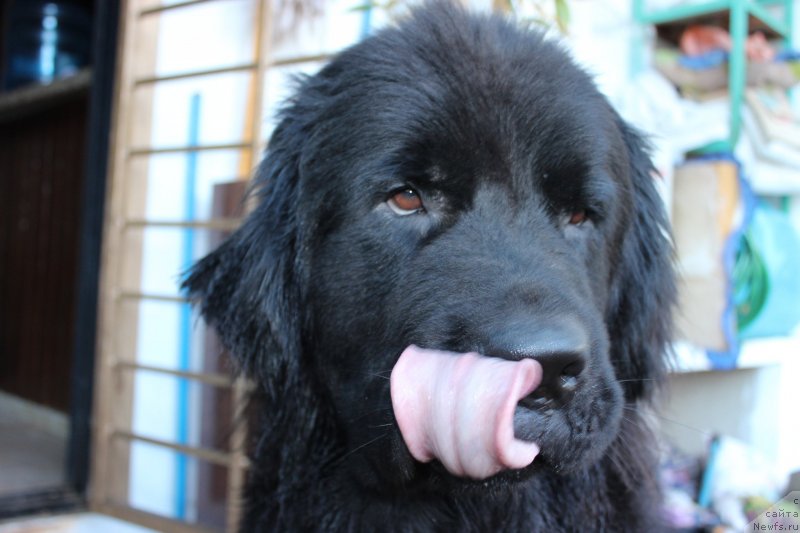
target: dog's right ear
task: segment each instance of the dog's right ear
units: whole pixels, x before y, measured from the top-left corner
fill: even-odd
[[[257,205],[238,230],[219,247],[192,267],[182,285],[193,304],[198,306],[206,322],[217,330],[223,344],[233,355],[245,373],[259,377],[263,383],[270,383],[292,373],[292,367],[298,364],[300,330],[300,288],[305,265],[298,253],[301,247],[297,209],[298,201],[298,146],[289,140],[286,129],[291,129],[285,121],[274,133],[267,153],[256,174],[250,194],[255,196]]]

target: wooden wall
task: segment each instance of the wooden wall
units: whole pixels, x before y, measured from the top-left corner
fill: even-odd
[[[64,411],[68,411],[75,305],[75,288],[79,235],[81,188],[84,170],[87,99],[84,94],[32,114],[0,121],[0,389],[32,401]]]

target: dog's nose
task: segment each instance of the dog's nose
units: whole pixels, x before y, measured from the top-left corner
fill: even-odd
[[[533,323],[515,324],[504,328],[493,336],[490,345],[486,347],[486,354],[512,360],[518,360],[524,358],[532,358],[538,361],[543,369],[542,381],[531,397],[546,400],[566,400],[576,389],[579,377],[585,367],[589,350],[588,336],[585,329],[572,321],[544,325]]]

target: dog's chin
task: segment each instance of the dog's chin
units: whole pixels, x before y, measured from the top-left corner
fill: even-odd
[[[428,465],[429,472],[434,479],[433,485],[449,487],[453,491],[469,491],[473,490],[482,492],[487,490],[494,491],[508,490],[524,484],[539,475],[546,475],[546,472],[552,471],[544,459],[537,457],[532,464],[524,468],[511,470],[503,470],[486,479],[478,479],[456,476],[447,471],[438,461],[434,461]]]
[[[570,473],[590,466],[601,459],[615,440],[619,430],[622,408],[615,402],[605,406],[602,420],[593,424],[585,423],[575,423],[576,414],[566,408],[547,410],[543,412],[538,409],[530,409],[520,403],[515,414],[515,436],[522,440],[536,443],[540,448],[540,453],[529,467],[515,471],[503,471],[501,475],[511,475],[510,479],[524,480],[539,472],[554,472],[560,474]]]
[[[572,460],[568,462],[563,460],[553,463],[550,458],[542,454],[533,461],[529,466],[519,469],[503,470],[485,479],[478,479],[456,476],[447,471],[437,460],[425,465],[432,486],[455,492],[473,490],[477,492],[513,490],[518,486],[527,484],[541,476],[546,476],[568,474],[592,463],[591,461]]]
[[[615,405],[608,405],[610,412],[600,431],[577,432],[569,429],[563,420],[567,415],[563,412],[551,411],[544,414],[537,409],[530,409],[520,404],[515,413],[515,435],[522,440],[538,443],[542,451],[529,466],[518,469],[505,469],[485,479],[473,479],[452,474],[437,460],[422,464],[417,463],[415,469],[420,478],[428,480],[423,485],[454,492],[465,491],[499,491],[508,490],[527,483],[539,476],[566,475],[587,468],[596,463],[605,455],[617,436],[622,410]]]

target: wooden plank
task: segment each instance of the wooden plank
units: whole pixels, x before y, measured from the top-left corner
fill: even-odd
[[[325,54],[320,54],[301,56],[295,56],[278,59],[269,62],[269,67],[277,67],[298,65],[306,63],[321,62],[329,61],[334,55],[329,53],[323,53]]]
[[[46,85],[33,85],[0,94],[0,124],[14,120],[27,115],[51,108],[67,99],[88,95],[91,82],[91,70],[87,68],[80,71],[72,76],[58,80]]]
[[[152,6],[153,7],[142,8],[139,12],[140,17],[161,13],[166,11],[175,10],[209,2],[215,0],[185,0],[183,1],[170,3]]]
[[[216,387],[226,388],[230,388],[234,386],[234,380],[232,377],[220,374],[210,373],[200,373],[187,371],[183,371],[148,365],[144,365],[132,362],[120,361],[115,366],[121,370],[126,370],[133,371],[138,370],[157,373],[182,378],[189,379]]]
[[[219,218],[209,219],[193,221],[184,220],[174,221],[165,221],[141,219],[130,219],[124,222],[126,228],[133,228],[158,227],[163,228],[187,228],[202,229],[222,231],[232,231],[236,229],[241,225],[242,219],[238,218],[229,219]]]
[[[141,127],[149,128],[150,115],[133,110],[133,82],[138,56],[139,64],[155,65],[155,48],[157,44],[157,34],[143,35],[137,26],[137,14],[139,3],[135,0],[121,0],[117,70],[115,77],[118,89],[113,107],[107,196],[101,264],[96,373],[96,390],[94,406],[95,420],[94,448],[89,497],[90,506],[96,508],[112,500],[127,501],[129,466],[129,455],[112,453],[111,437],[116,424],[130,425],[132,408],[132,382],[124,377],[114,367],[114,345],[120,335],[131,335],[137,328],[136,322],[119,323],[119,275],[123,261],[139,261],[141,250],[124,249],[122,236],[125,207],[128,202],[143,202],[143,193],[133,194],[125,188],[128,137],[133,120],[140,121]],[[157,25],[153,25],[151,31],[157,33]]]
[[[230,440],[230,449],[234,459],[228,470],[228,494],[227,498],[228,512],[226,524],[226,531],[230,533],[237,533],[242,514],[242,496],[245,485],[247,465],[250,463],[246,456],[247,451],[246,446],[248,430],[247,403],[247,397],[253,385],[244,378],[238,378],[234,385],[234,405],[236,409],[233,422],[233,430]]]
[[[136,156],[190,152],[214,151],[225,150],[246,150],[251,147],[251,143],[222,143],[218,144],[214,144],[194,146],[181,146],[156,148],[142,147],[131,147],[128,151],[129,156]]]
[[[197,458],[210,463],[226,466],[230,465],[238,459],[232,457],[231,454],[214,450],[179,444],[172,442],[141,435],[122,429],[115,429],[111,435],[111,439],[121,439],[127,441],[138,441],[165,448],[170,450]]]
[[[141,85],[152,84],[160,82],[170,81],[229,73],[248,71],[256,69],[256,64],[251,62],[238,65],[193,71],[181,73],[164,75],[158,75],[139,77],[134,82],[136,86]]]
[[[177,296],[153,294],[135,291],[117,291],[116,294],[117,298],[121,300],[151,300],[165,302],[180,303],[184,303],[188,302],[188,299],[183,297]]]

